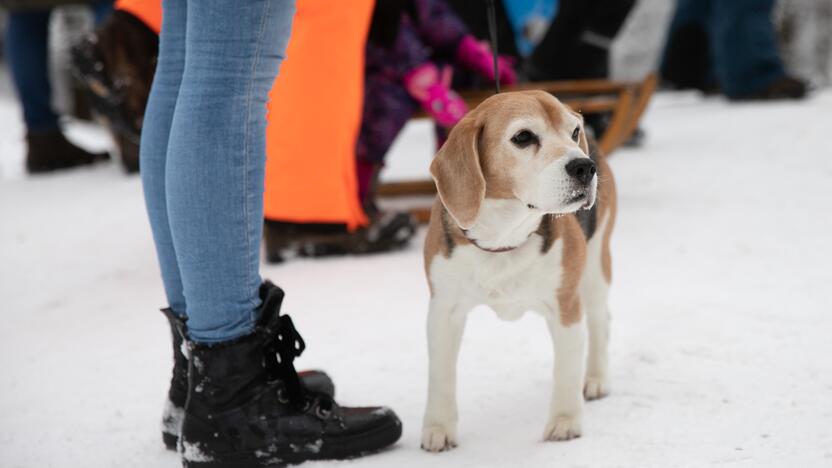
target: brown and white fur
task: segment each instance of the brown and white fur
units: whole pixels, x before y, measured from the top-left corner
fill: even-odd
[[[545,317],[554,344],[554,383],[550,409],[543,436],[547,440],[567,440],[580,436],[583,400],[604,397],[609,391],[608,351],[609,321],[607,298],[611,279],[610,238],[616,212],[615,188],[610,169],[601,155],[593,155],[597,174],[584,184],[566,171],[566,165],[577,159],[591,157],[581,117],[544,91],[503,93],[490,97],[458,123],[430,166],[439,194],[434,204],[424,250],[425,266],[431,293],[428,321],[429,367],[429,389],[421,442],[423,449],[434,452],[455,447],[457,440],[456,363],[467,314],[475,305],[486,304],[502,319],[514,320],[531,310]],[[536,136],[534,144],[518,145],[516,137],[524,130]]]

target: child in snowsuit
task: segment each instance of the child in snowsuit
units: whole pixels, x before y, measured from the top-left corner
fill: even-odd
[[[464,24],[444,0],[389,0],[376,5],[366,48],[364,109],[357,151],[359,191],[363,203],[372,205],[373,186],[386,154],[395,138],[414,113],[421,107],[434,119],[440,129],[448,129],[458,122],[467,110],[464,102],[451,88],[452,72],[472,72],[489,81],[495,80],[491,51],[488,45],[475,39]],[[510,60],[500,56],[499,65],[500,82],[504,84],[512,84],[517,80]]]

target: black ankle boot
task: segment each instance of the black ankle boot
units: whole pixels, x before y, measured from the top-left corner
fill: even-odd
[[[161,310],[169,322],[172,337],[173,367],[168,397],[164,408],[162,420],[162,436],[165,446],[170,450],[176,450],[183,420],[188,387],[188,361],[183,351],[183,337],[186,333],[186,319],[176,315],[169,307]],[[322,393],[333,397],[335,392],[334,383],[327,374],[321,371],[312,370],[301,372],[299,376],[303,386],[311,391]]]
[[[91,153],[76,146],[67,140],[59,129],[55,129],[42,132],[28,132],[26,137],[27,143],[27,149],[26,166],[29,173],[39,173],[91,164],[109,159],[109,153]]]
[[[284,293],[271,283],[265,283],[261,288],[261,317],[255,333],[230,342],[213,345],[188,344],[190,355],[189,388],[181,439],[184,466],[207,468],[245,468],[271,466],[317,459],[344,459],[375,451],[393,444],[401,435],[401,423],[392,410],[385,408],[341,408],[329,396],[303,389],[291,363],[304,349],[303,341],[295,329],[289,316],[278,314]]]

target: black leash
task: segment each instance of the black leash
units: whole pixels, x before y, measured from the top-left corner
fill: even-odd
[[[498,44],[495,7],[494,4],[494,0],[487,0],[487,8],[488,24],[491,43],[491,47],[493,56],[493,63],[495,82],[495,94],[500,93],[500,81],[498,65]]]

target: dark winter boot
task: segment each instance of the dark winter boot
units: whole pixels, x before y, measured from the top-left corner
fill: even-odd
[[[171,450],[176,450],[183,420],[188,387],[188,362],[183,350],[183,338],[186,332],[186,319],[178,316],[169,307],[161,310],[168,320],[171,330],[173,349],[173,368],[169,391],[162,418],[162,436],[165,446]],[[321,371],[304,371],[299,374],[300,379],[303,386],[313,392],[319,392],[333,397],[335,391],[334,384],[328,375]]]
[[[787,75],[777,79],[764,88],[754,93],[741,96],[731,96],[730,99],[736,101],[772,100],[801,99],[805,98],[807,94],[807,87],[806,83],[799,79]]]
[[[261,317],[254,333],[233,341],[214,345],[189,344],[189,392],[181,436],[181,449],[185,468],[245,468],[281,465],[315,459],[341,459],[358,456],[387,447],[399,439],[402,429],[400,421],[392,410],[383,407],[367,408],[342,408],[327,395],[304,389],[294,369],[293,360],[303,352],[305,345],[289,317],[279,313],[284,294],[280,288],[266,281],[261,288]]]
[[[266,220],[264,226],[264,236],[267,262],[278,263],[289,257],[316,257],[340,255],[362,255],[394,251],[405,247],[416,232],[416,220],[408,213],[379,213],[376,217],[371,217],[369,225],[350,232],[344,224],[294,223]]]
[[[39,173],[91,164],[109,159],[109,153],[92,153],[84,150],[69,142],[59,129],[42,132],[28,132],[26,137],[28,150],[27,148],[26,166],[29,173]]]

